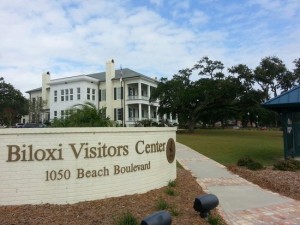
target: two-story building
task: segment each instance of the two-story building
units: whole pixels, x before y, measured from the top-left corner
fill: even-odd
[[[30,96],[30,101],[36,105],[40,105],[40,110],[30,110],[29,122],[37,121],[43,122],[66,117],[70,108],[77,104],[83,104],[86,102],[91,102],[99,109],[105,106],[106,110],[106,116],[111,119],[127,126],[135,126],[137,121],[148,120],[159,123],[161,118],[157,115],[159,101],[149,103],[150,94],[157,86],[158,82],[157,80],[141,74],[130,69],[125,69],[115,70],[115,64],[113,59],[106,63],[106,71],[98,73],[74,76],[51,80],[50,73],[48,72],[42,75],[42,87],[34,90],[26,91]],[[177,123],[177,118],[173,115],[165,115],[164,119],[168,120],[171,124]]]

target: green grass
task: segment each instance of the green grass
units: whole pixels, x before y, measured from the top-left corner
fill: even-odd
[[[188,146],[202,154],[224,165],[229,165],[236,164],[239,159],[247,156],[261,163],[265,166],[272,165],[277,160],[283,158],[283,135],[282,131],[271,131],[249,130],[213,129],[201,129],[196,131],[192,134],[177,134],[177,141]]]

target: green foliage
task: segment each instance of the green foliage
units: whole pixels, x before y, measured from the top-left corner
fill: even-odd
[[[225,224],[221,218],[220,217],[220,216],[209,215],[208,218],[208,223],[212,225],[225,225]]]
[[[247,169],[254,170],[259,170],[263,169],[263,165],[259,162],[255,161],[251,161],[253,162],[250,162],[246,165]]]
[[[237,163],[238,166],[243,166],[247,168],[247,169],[254,170],[258,170],[263,169],[263,165],[262,164],[258,162],[253,160],[253,159],[249,157],[246,157],[239,159]]]
[[[237,163],[237,166],[246,166],[251,163],[254,162],[252,161],[254,160],[249,157],[246,157],[239,159]]]
[[[165,210],[169,208],[169,204],[161,197],[160,197],[157,202],[156,206],[157,210]]]
[[[175,187],[176,185],[176,180],[170,180],[168,183],[168,187]]]
[[[180,212],[174,207],[170,207],[169,210],[172,216],[179,216],[180,214]]]
[[[28,101],[19,90],[15,89],[11,84],[4,82],[4,78],[0,77],[0,125],[3,124],[10,126],[19,121],[21,117],[22,116],[28,114]]]
[[[167,187],[165,191],[166,194],[171,196],[175,196],[175,193],[174,189],[173,189],[169,187]]]
[[[276,162],[273,166],[274,171],[275,170],[290,171],[295,171],[300,170],[300,161],[294,160],[295,159],[291,159],[287,160],[280,160]]]
[[[115,224],[118,225],[138,225],[138,220],[129,212],[125,212],[127,213],[123,213],[117,220]]]
[[[65,119],[55,120],[54,121],[52,125],[52,127],[110,127],[114,125],[114,123],[113,122],[108,119],[110,118],[105,117],[105,108],[97,109],[96,106],[89,102],[84,103],[86,104],[81,104],[75,105],[70,109],[66,112],[68,112]]]

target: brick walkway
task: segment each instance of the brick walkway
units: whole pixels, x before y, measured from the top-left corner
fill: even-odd
[[[177,152],[177,160],[182,164],[185,169],[190,170],[192,174],[205,192],[215,194],[219,199],[219,203],[218,210],[223,218],[231,225],[300,225],[300,202],[280,195],[264,189],[230,172],[222,165],[200,154],[184,145],[178,143],[176,144]]]

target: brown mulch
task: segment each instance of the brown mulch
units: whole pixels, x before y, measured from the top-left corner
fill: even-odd
[[[200,218],[198,213],[193,210],[193,202],[196,196],[203,194],[202,189],[188,171],[178,168],[177,173],[176,186],[172,188],[175,192],[175,196],[166,195],[166,187],[148,192],[144,194],[138,194],[101,200],[82,202],[76,204],[60,205],[49,204],[37,205],[7,206],[0,206],[0,225],[13,224],[20,224],[24,225],[37,224],[60,224],[77,225],[84,224],[97,225],[101,224],[106,225],[115,225],[117,221],[124,213],[129,212],[138,220],[138,225],[144,217],[158,210],[157,205],[160,199],[164,199],[169,205],[168,211],[179,215],[172,215],[172,225],[206,225],[210,223]],[[278,171],[268,168],[258,171],[252,171],[242,167],[230,166],[227,168],[234,173],[264,188],[288,197],[298,200],[300,200],[300,171],[296,172]],[[217,211],[214,210],[212,215],[217,216]]]
[[[300,201],[300,171],[295,172],[272,170],[272,168],[268,168],[261,170],[255,171],[249,170],[243,167],[233,166],[228,166],[229,170],[238,175],[255,184],[259,185],[261,187],[280,194]]]
[[[172,225],[193,225],[210,224],[201,218],[198,213],[194,211],[193,206],[194,198],[203,193],[202,189],[188,171],[178,168],[177,173],[176,186],[172,188],[175,192],[175,196],[166,195],[166,187],[148,192],[144,194],[137,194],[128,196],[118,197],[101,200],[82,202],[76,204],[60,205],[49,204],[37,205],[7,206],[0,206],[0,225],[13,224],[60,224],[77,225],[84,224],[97,225],[101,224],[106,225],[111,225],[116,224],[117,218],[129,211],[137,219],[139,225],[143,218],[159,210],[156,205],[160,199],[164,199],[168,203],[169,207],[168,211],[180,214],[172,217]],[[216,210],[212,213],[216,216]]]

